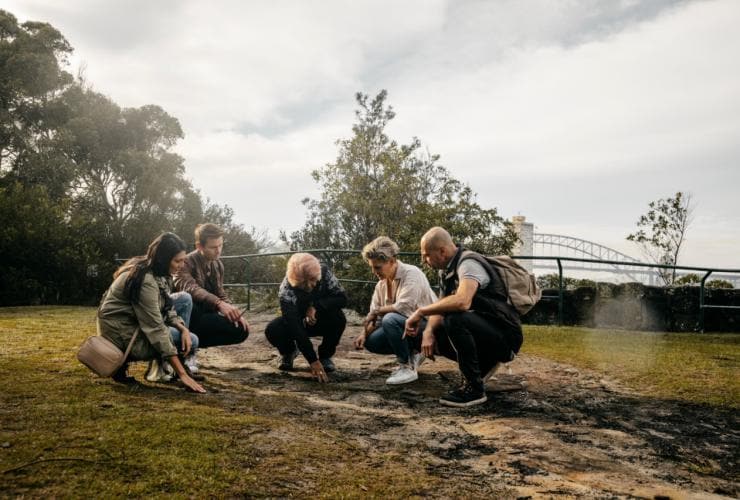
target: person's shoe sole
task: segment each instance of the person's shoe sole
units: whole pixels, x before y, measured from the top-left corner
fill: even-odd
[[[419,378],[419,374],[415,372],[414,373],[415,377],[410,379],[404,380],[390,380],[389,376],[386,380],[385,378],[385,383],[389,385],[397,385],[410,384],[411,382],[415,382],[420,379]]]
[[[487,396],[484,394],[481,398],[474,400],[466,402],[456,402],[447,400],[443,398],[440,398],[439,403],[443,405],[452,407],[463,408],[469,407],[484,403],[487,401]]]
[[[405,380],[395,381],[386,380],[386,384],[389,385],[400,385],[410,383],[415,381],[418,380],[418,375],[414,378]]]

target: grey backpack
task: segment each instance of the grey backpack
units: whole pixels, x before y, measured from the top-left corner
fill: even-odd
[[[521,316],[530,311],[534,306],[542,297],[542,293],[536,282],[535,275],[529,272],[511,257],[505,255],[497,256],[487,256],[479,254],[497,273],[503,282],[506,288],[509,301]],[[465,258],[464,252],[461,260]]]

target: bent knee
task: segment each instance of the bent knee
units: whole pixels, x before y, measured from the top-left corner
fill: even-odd
[[[241,328],[239,328],[239,330],[237,334],[238,342],[242,342],[246,340],[249,336],[249,332],[250,334],[248,327],[246,330]]]
[[[188,292],[183,291],[181,292],[176,292],[170,295],[172,299],[179,304],[183,304],[185,305],[192,306],[193,302],[192,297]]]
[[[460,312],[454,312],[445,314],[443,322],[445,330],[448,332],[448,335],[453,335],[458,332],[462,331],[464,324],[464,313]]]
[[[384,328],[391,327],[391,328],[405,325],[406,317],[398,313],[392,312],[386,314],[382,317],[381,324]]]

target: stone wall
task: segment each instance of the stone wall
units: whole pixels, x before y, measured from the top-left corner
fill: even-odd
[[[619,284],[599,283],[594,287],[583,287],[564,291],[563,324],[593,327],[604,327],[634,330],[692,332],[700,330],[699,296],[699,286],[665,287],[648,286],[637,283]],[[705,309],[705,331],[740,332],[740,309]],[[557,324],[558,312],[557,289],[545,289],[543,295],[555,298],[541,300],[522,320],[529,324]],[[705,304],[740,306],[740,289],[705,289]]]

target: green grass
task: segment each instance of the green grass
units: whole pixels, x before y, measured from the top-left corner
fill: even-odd
[[[239,391],[238,400],[216,394],[200,396],[188,394],[176,386],[144,386],[134,390],[95,377],[75,360],[76,349],[87,335],[94,334],[94,308],[33,307],[0,309],[0,490],[2,495],[43,497],[76,496],[110,497],[171,495],[182,497],[286,496],[377,497],[422,495],[440,480],[425,473],[425,464],[394,452],[372,454],[356,448],[346,437],[315,422],[277,416],[276,408],[291,404],[290,396],[256,397],[248,390]],[[394,474],[394,468],[404,470],[408,474]],[[137,366],[139,379],[144,366]]]
[[[94,309],[77,307],[0,308],[0,496],[65,497],[69,496],[118,497],[129,496],[224,497],[253,496],[396,497],[423,496],[437,489],[442,479],[427,472],[428,464],[401,447],[384,451],[359,448],[351,437],[327,426],[319,419],[291,415],[283,410],[301,403],[290,395],[256,395],[252,388],[221,382],[222,392],[199,396],[188,394],[176,386],[144,385],[134,390],[95,377],[74,359],[77,348],[84,338],[95,333]],[[660,334],[587,329],[527,326],[523,352],[607,373],[650,395],[719,405],[738,406],[738,362],[740,358],[740,335]],[[136,366],[138,379],[142,379],[143,363]]]
[[[579,367],[600,371],[620,380],[640,392],[651,396],[724,406],[740,407],[740,334],[716,334],[643,332],[564,327],[526,325],[525,330],[525,342],[521,351]]]

